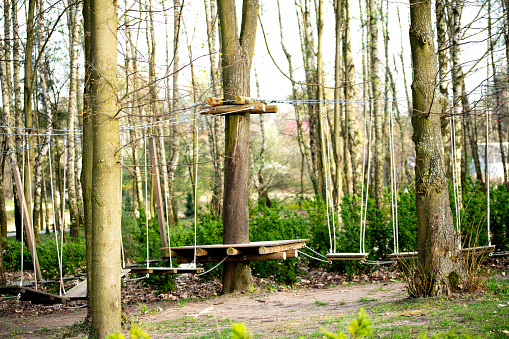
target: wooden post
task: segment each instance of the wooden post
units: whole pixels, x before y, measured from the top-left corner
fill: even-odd
[[[155,199],[156,207],[159,223],[160,234],[161,242],[161,247],[167,247],[167,240],[166,235],[164,214],[160,182],[159,175],[158,165],[156,155],[157,155],[155,143],[154,138],[150,136],[149,141],[149,147],[152,165],[153,182],[153,186]]]
[[[27,244],[33,260],[35,274],[37,280],[42,280],[41,272],[40,268],[36,249],[34,241],[34,238],[30,212],[29,212],[27,207],[23,188],[23,184],[17,166],[12,166],[12,169],[18,195],[21,204],[21,208],[24,221],[24,225],[26,234]]]

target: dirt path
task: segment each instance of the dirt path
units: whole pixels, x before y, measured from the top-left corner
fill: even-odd
[[[243,322],[254,333],[265,333],[264,337],[275,337],[284,336],[296,332],[316,332],[326,318],[336,318],[356,311],[367,304],[371,306],[381,302],[392,301],[404,298],[406,294],[403,283],[371,283],[359,285],[330,287],[322,289],[301,289],[290,291],[286,291],[245,294],[234,296],[222,296],[209,300],[188,303],[181,307],[168,307],[163,304],[155,306],[155,310],[159,310],[157,314],[148,314],[138,318],[141,324],[153,338],[169,338],[171,332],[179,332],[178,337],[210,336],[214,332],[231,327],[231,323]]]
[[[264,337],[286,337],[293,333],[316,332],[326,319],[336,318],[349,314],[368,304],[372,306],[381,302],[392,301],[404,298],[405,294],[403,283],[372,283],[330,287],[318,289],[301,289],[275,292],[261,291],[237,295],[221,296],[210,299],[184,302],[161,302],[148,305],[148,312],[144,315],[140,315],[140,305],[133,305],[126,311],[130,318],[138,323],[153,339],[160,338],[211,337],[222,331],[231,328],[232,323],[243,322],[254,333],[264,333]],[[0,320],[0,337],[44,338],[49,337],[87,337],[84,333],[71,333],[73,324],[83,321],[85,314],[84,310],[63,309],[61,313],[23,317],[7,316]]]

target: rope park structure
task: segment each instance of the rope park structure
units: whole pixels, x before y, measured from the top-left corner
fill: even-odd
[[[306,246],[305,242],[310,239],[300,239],[229,244],[201,245],[197,244],[197,183],[194,187],[194,244],[189,246],[172,247],[168,215],[168,201],[162,197],[158,161],[154,136],[149,136],[147,142],[148,129],[163,123],[176,124],[186,120],[172,117],[166,120],[134,125],[126,125],[121,128],[123,132],[133,129],[144,129],[143,136],[145,170],[145,204],[149,205],[148,193],[149,167],[151,168],[152,182],[158,219],[162,254],[161,258],[150,259],[148,234],[149,214],[145,213],[147,252],[145,261],[129,266],[125,266],[124,249],[122,243],[122,259],[121,276],[131,273],[146,274],[177,274],[188,273],[203,275],[216,268],[224,262],[243,262],[273,260],[284,260],[298,257],[300,253],[312,259],[328,262],[335,260],[344,260],[359,261],[365,264],[383,265],[407,259],[417,259],[417,252],[399,252],[397,185],[393,132],[393,116],[389,114],[389,127],[391,207],[393,238],[393,253],[389,261],[380,261],[366,260],[369,254],[365,248],[368,189],[370,182],[370,157],[372,145],[372,116],[368,122],[364,120],[364,132],[368,139],[364,143],[363,158],[368,160],[366,165],[363,161],[361,199],[361,219],[359,227],[359,251],[347,253],[336,251],[336,231],[341,232],[340,207],[334,205],[330,159],[331,147],[331,130],[324,113],[321,111],[322,127],[321,132],[323,140],[322,147],[323,163],[327,165],[325,178],[327,221],[329,236],[329,253],[325,256]],[[64,281],[71,280],[77,277],[63,277],[62,259],[65,228],[58,234],[55,228],[55,239],[59,269],[59,281],[44,281],[41,275],[35,247],[32,224],[32,216],[29,216],[24,195],[24,170],[21,176],[17,171],[13,173],[22,206],[22,230],[26,234],[27,244],[33,259],[36,274],[34,282],[23,282],[23,253],[21,263],[21,281],[13,285],[0,287],[0,295],[18,295],[19,300],[42,304],[66,303],[71,300],[83,300],[87,298],[86,279],[68,291],[64,290]],[[194,110],[192,118],[196,121],[198,114],[215,118],[231,114],[248,112],[255,114],[278,113],[277,103],[296,103],[295,100],[268,101],[237,96],[234,101],[210,97],[206,101],[189,107],[183,110]],[[488,194],[487,211],[487,232],[489,243],[485,246],[459,248],[468,255],[476,254],[505,255],[505,252],[494,252],[496,247],[491,244],[491,237],[489,219],[490,208],[489,199],[489,180],[486,180]],[[457,200],[459,181],[453,165],[453,182],[457,232],[461,235],[461,218]],[[59,283],[59,295],[45,292],[38,287],[48,283]],[[70,134],[65,130],[51,130],[50,135],[64,138],[64,146]],[[10,152],[23,152],[23,160],[28,150],[27,135],[23,130],[23,144],[22,149]],[[49,176],[54,217],[56,215],[53,177]],[[207,272],[196,265],[201,263],[218,263]],[[149,264],[157,262],[168,262],[170,267],[154,267]],[[198,177],[198,160],[196,155],[194,164],[195,184]],[[486,110],[486,144],[488,144],[489,114]],[[59,212],[65,222],[65,196]],[[486,176],[488,176],[489,152],[485,153]],[[52,170],[51,146],[48,155],[50,173]],[[456,160],[454,144],[451,148],[451,158]],[[198,156],[198,142],[195,138],[194,151]],[[450,123],[451,140],[454,140],[454,129]],[[312,251],[314,255],[310,255],[300,250],[305,249]],[[173,267],[173,258],[181,266]],[[79,138],[79,133],[74,133],[72,137]],[[32,148],[45,147],[42,143]],[[64,169],[64,193],[65,191],[65,167]],[[57,142],[50,139],[49,144]],[[150,165],[147,157],[150,153]],[[119,193],[122,198],[122,188]]]

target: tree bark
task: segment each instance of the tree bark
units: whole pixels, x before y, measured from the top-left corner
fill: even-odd
[[[75,160],[76,154],[75,150],[74,133],[75,122],[77,113],[78,70],[78,52],[79,16],[81,12],[82,2],[77,2],[68,9],[69,23],[70,61],[69,96],[69,111],[67,125],[67,131],[70,136],[67,145],[67,166],[68,172],[67,176],[68,182],[69,207],[70,217],[70,236],[72,240],[76,240],[79,236],[79,214],[77,204],[77,193],[75,173]]]
[[[382,139],[383,139],[383,118],[380,106],[380,88],[379,79],[378,34],[375,0],[367,0],[368,24],[370,39],[370,68],[371,90],[371,95],[373,111],[375,135],[374,145],[374,191],[376,206],[379,210],[383,204],[384,178],[384,151]]]
[[[248,198],[249,162],[249,133],[250,113],[230,114],[225,117],[225,181],[223,211],[223,244],[249,243],[249,215]],[[218,2],[218,10],[221,33],[221,43],[223,74],[223,88],[225,100],[233,100],[236,95],[249,96],[250,72],[256,34],[257,21],[259,4],[257,0],[243,0],[241,31],[239,37],[237,27],[236,8],[234,0],[223,0]],[[223,270],[223,293],[230,293],[248,289],[253,282],[249,263],[224,263]]]
[[[446,106],[446,99],[437,91],[435,78],[438,73],[431,16],[431,1],[410,0],[410,42],[412,53],[412,65],[414,72],[412,87],[413,110],[412,121],[414,131],[413,138],[415,144],[416,158],[415,174],[416,178],[416,206],[418,226],[417,244],[418,254],[418,266],[426,280],[433,288],[426,290],[424,294],[447,294],[452,290],[457,289],[462,280],[465,271],[459,258],[460,252],[459,236],[455,230],[449,201],[448,182],[445,170],[443,144],[441,133],[440,114]]]
[[[92,315],[91,338],[103,338],[107,335],[121,330],[121,288],[120,271],[121,264],[120,231],[121,208],[120,195],[120,179],[119,152],[120,140],[117,96],[117,10],[116,1],[91,0],[89,9],[90,27],[90,55],[91,107],[93,132],[92,175],[91,179],[92,187],[92,277],[91,294],[93,299],[91,311]]]
[[[445,21],[446,19],[445,4],[444,0],[437,0],[435,9],[436,17],[437,42],[438,48],[439,85],[440,93],[446,98],[448,98],[448,87],[449,83],[448,78],[448,64],[447,49],[448,49],[446,37],[446,28]],[[441,130],[444,147],[444,155],[447,177],[452,179],[450,151],[450,137],[449,116],[441,116]]]

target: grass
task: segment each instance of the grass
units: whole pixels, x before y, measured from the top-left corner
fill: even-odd
[[[326,306],[330,303],[319,301],[315,301],[315,305],[318,306]]]
[[[402,299],[392,302],[368,303],[376,300],[365,297],[360,300],[366,303],[364,307],[373,325],[374,332],[367,338],[419,338],[421,332],[427,332],[429,336],[441,332],[450,331],[457,328],[457,334],[468,333],[485,338],[507,338],[509,329],[509,280],[491,280],[488,284],[488,290],[482,293],[420,299]],[[331,312],[318,317],[313,316],[305,319],[290,317],[286,319],[281,319],[275,324],[273,329],[263,333],[254,333],[254,337],[267,338],[319,338],[323,337],[320,327],[333,332],[346,331],[348,323],[357,318],[358,308],[341,315]],[[174,333],[176,337],[181,333],[192,333],[194,338],[228,338],[232,320],[211,316],[200,318],[182,318],[170,321],[166,320],[158,323],[139,324],[147,331],[156,331],[160,333]],[[322,301],[315,301],[315,306],[325,306],[330,304]],[[340,301],[336,305],[345,305],[345,301]],[[295,313],[291,308],[288,312]]]

